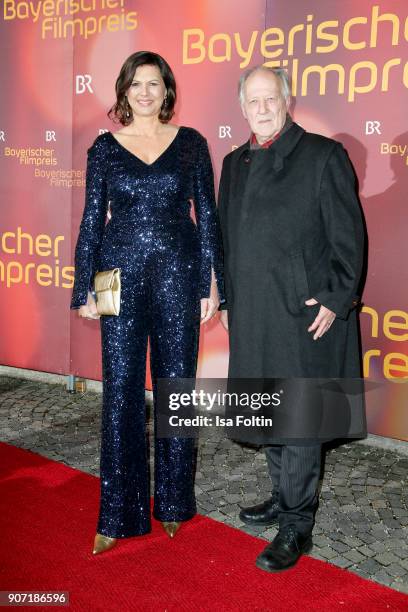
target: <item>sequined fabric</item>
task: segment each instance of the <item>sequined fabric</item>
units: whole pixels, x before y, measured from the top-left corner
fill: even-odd
[[[101,501],[97,532],[112,537],[126,537],[150,532],[150,488],[147,455],[145,397],[146,348],[149,338],[154,398],[157,378],[195,377],[199,334],[200,298],[209,296],[212,268],[215,272],[220,296],[223,300],[221,244],[215,205],[212,167],[205,139],[193,129],[181,127],[172,143],[153,164],[148,165],[127,150],[108,132],[98,136],[88,152],[86,202],[75,253],[75,280],[71,303],[72,310],[85,303],[96,271],[120,267],[122,282],[120,316],[102,316],[100,320],[102,344],[103,394],[101,457]],[[191,518],[196,511],[193,483],[194,463],[194,442],[190,439],[155,439],[155,483],[153,516],[161,521],[183,521]],[[189,199],[194,199],[196,223],[191,219]],[[111,219],[106,223],[108,204],[111,212]]]

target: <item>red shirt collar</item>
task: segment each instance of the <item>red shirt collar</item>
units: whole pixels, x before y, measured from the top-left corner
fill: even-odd
[[[256,144],[261,148],[266,149],[280,136],[281,132],[280,130],[278,133],[273,136],[273,138],[272,138],[261,145],[258,143],[256,137],[254,133],[251,134],[250,140],[250,144],[252,145],[256,145]]]

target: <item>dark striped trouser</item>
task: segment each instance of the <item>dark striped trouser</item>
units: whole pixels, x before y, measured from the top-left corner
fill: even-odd
[[[290,526],[302,533],[310,533],[313,528],[315,511],[317,506],[317,490],[321,467],[321,444],[307,446],[293,445],[277,445],[265,446],[265,450],[269,471],[273,486],[273,494],[279,495],[279,529]]]

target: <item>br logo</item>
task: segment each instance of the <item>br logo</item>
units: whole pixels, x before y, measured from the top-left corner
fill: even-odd
[[[222,139],[229,137],[227,138],[232,138],[231,133],[231,127],[229,126],[219,126],[219,138]]]
[[[373,120],[375,121],[366,121],[365,124],[365,133],[366,135],[377,134],[381,135],[381,124],[379,121]]]
[[[85,75],[76,75],[76,88],[75,90],[77,94],[82,94],[88,91],[93,94],[93,90],[91,86],[92,79],[91,75],[87,74],[83,74]]]

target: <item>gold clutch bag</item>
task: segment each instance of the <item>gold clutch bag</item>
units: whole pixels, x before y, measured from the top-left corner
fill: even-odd
[[[120,299],[121,287],[120,268],[113,268],[115,269],[105,271],[97,272],[94,279],[94,287],[96,295],[96,303],[98,314],[103,315],[119,315],[120,309]]]

